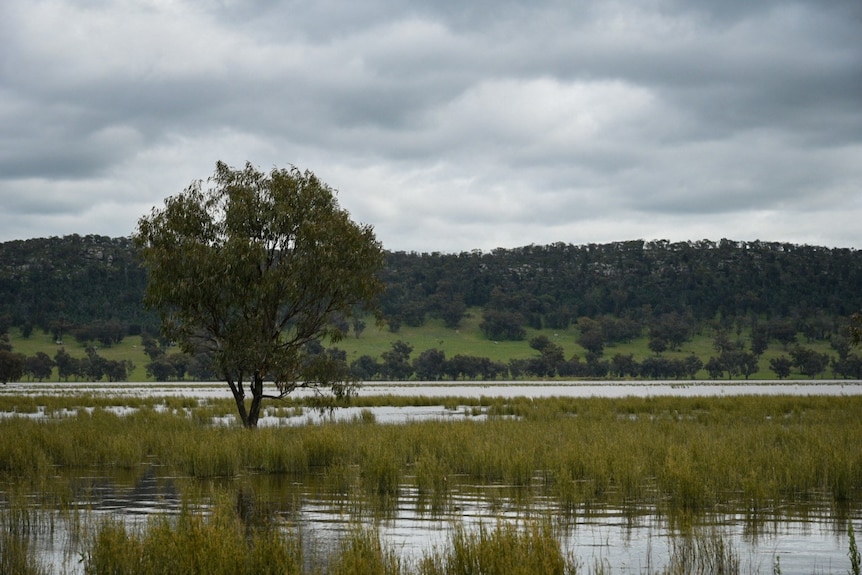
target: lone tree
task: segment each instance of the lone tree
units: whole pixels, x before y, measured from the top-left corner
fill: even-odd
[[[376,301],[384,286],[377,275],[383,265],[383,251],[370,226],[356,224],[338,204],[333,190],[310,172],[291,169],[273,169],[268,175],[258,171],[249,163],[240,171],[219,162],[211,179],[193,182],[183,193],[167,198],[164,206],[139,220],[135,240],[150,274],[144,303],[160,312],[164,334],[190,353],[206,350],[212,354],[215,369],[231,388],[243,426],[256,428],[263,398],[281,399],[297,388],[330,389],[336,397],[350,396],[357,382],[343,365],[327,354],[306,355],[305,345],[314,340],[338,341],[344,334],[331,318],[351,316],[357,309],[376,310]],[[272,392],[264,394],[264,380],[272,382]],[[247,387],[252,397],[247,405]]]

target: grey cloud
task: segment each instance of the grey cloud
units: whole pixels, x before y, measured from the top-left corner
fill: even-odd
[[[56,213],[52,226],[111,228],[100,214],[115,209],[118,235],[126,235],[142,208],[210,174],[218,158],[239,166],[249,160],[264,168],[292,163],[312,169],[341,191],[340,200],[359,219],[374,224],[388,248],[456,249],[553,241],[599,241],[676,233],[721,236],[756,228],[785,240],[859,241],[851,230],[827,224],[821,234],[801,217],[842,203],[857,215],[862,207],[850,200],[862,180],[862,55],[858,48],[862,11],[856,2],[652,2],[396,2],[392,0],[300,2],[219,0],[149,4],[59,0],[51,5],[10,0],[0,18],[0,188],[7,238],[25,228],[12,226],[15,214]],[[26,204],[12,198],[28,194],[62,201]],[[764,213],[785,224],[762,225]],[[847,222],[846,209],[831,220]]]

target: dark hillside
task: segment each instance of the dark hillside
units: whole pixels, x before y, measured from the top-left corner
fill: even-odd
[[[357,336],[341,343],[350,351],[349,368],[360,379],[449,378],[669,378],[777,376],[820,377],[830,368],[835,377],[862,378],[862,359],[852,349],[847,317],[862,309],[862,251],[801,245],[721,240],[676,243],[635,241],[576,246],[564,243],[458,254],[387,252],[383,277],[387,290],[380,302],[392,336],[362,335],[364,321],[343,325]],[[134,367],[126,358],[105,363],[95,350],[119,345],[125,336],[140,334],[150,362],[136,367],[159,381],[193,372],[204,379],[207,357],[184,358],[157,344],[158,319],[141,304],[147,280],[130,238],[75,236],[0,243],[0,356],[7,358],[5,379],[48,377],[55,364],[60,378],[103,378],[106,364],[124,368],[108,378],[123,381]],[[4,332],[14,326],[25,341],[35,329],[44,330],[52,343],[64,336],[77,341],[87,356],[78,358],[78,371],[60,367],[56,350],[27,345],[29,356],[17,355]],[[414,343],[400,342],[405,333],[414,338]]]
[[[862,308],[862,252],[782,243],[719,241],[673,243],[636,241],[583,245],[558,244],[455,254],[389,253],[385,280],[390,287],[383,305],[389,315],[398,316],[411,325],[421,321],[425,313],[446,316],[454,302],[520,314],[533,327],[563,328],[578,318],[608,315],[631,318],[643,322],[654,316],[671,313],[684,314],[698,322],[718,317],[733,318],[755,315],[765,318],[845,317]]]
[[[60,238],[56,237],[0,243],[0,314],[6,324],[53,329],[60,325],[80,325],[96,322],[117,321],[129,326],[154,325],[155,317],[144,310],[141,303],[147,275],[140,266],[130,239],[73,235]]]
[[[740,317],[783,318],[797,322],[814,319],[822,324],[862,309],[862,251],[781,243],[705,241],[692,242],[636,241],[584,245],[558,244],[455,254],[388,252],[384,279],[388,288],[381,304],[392,324],[422,325],[427,317],[440,317],[451,327],[457,327],[467,307],[481,307],[501,321],[511,320],[536,328],[564,329],[582,317],[616,316],[649,326],[650,319],[673,313],[695,324],[718,318],[728,322]],[[74,235],[0,243],[0,316],[6,326],[50,328],[60,323],[74,325],[114,321],[130,327],[156,326],[156,317],[140,304],[147,280],[130,239]]]

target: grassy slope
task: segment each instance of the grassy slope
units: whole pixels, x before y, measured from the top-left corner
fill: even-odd
[[[439,320],[429,319],[423,327],[415,328],[403,325],[398,333],[391,333],[386,326],[378,327],[370,319],[359,339],[351,334],[336,345],[347,352],[349,362],[364,354],[377,358],[395,342],[401,340],[413,346],[413,359],[426,349],[435,348],[443,350],[449,359],[457,354],[480,356],[504,362],[514,358],[528,358],[538,354],[529,347],[529,340],[537,334],[543,334],[563,347],[567,359],[576,354],[583,359],[586,352],[576,343],[577,329],[539,331],[527,328],[527,339],[517,342],[495,342],[487,340],[479,329],[481,310],[472,309],[458,330],[447,329]],[[145,368],[149,360],[144,353],[140,337],[126,337],[121,344],[97,350],[99,354],[110,360],[131,360],[135,366],[130,376],[132,382],[148,381]],[[22,339],[16,329],[11,331],[10,338],[14,351],[30,356],[41,350],[53,357],[58,348],[49,335],[37,331],[28,339]],[[693,352],[705,362],[716,353],[712,345],[712,334],[704,332],[682,346],[681,350],[664,352],[665,357],[685,357]],[[606,347],[604,357],[609,359],[618,353],[631,354],[639,361],[653,354],[647,347],[648,340],[646,336],[628,343]],[[769,359],[787,353],[779,344],[773,342],[760,360],[760,371],[752,375],[750,379],[774,379],[774,374],[769,368]],[[64,346],[71,355],[82,358],[85,354],[84,347],[70,338]],[[805,346],[835,356],[834,352],[826,342],[814,342]],[[707,373],[703,370],[697,375],[701,379],[707,379]],[[747,333],[742,333],[740,337],[748,345]],[[802,378],[802,374],[794,373],[791,377]]]
[[[51,336],[40,331],[34,331],[30,338],[26,339],[22,338],[17,330],[13,329],[10,333],[10,340],[13,346],[13,351],[29,356],[35,355],[39,351],[43,351],[53,358],[61,347],[74,357],[86,357],[85,347],[70,337],[66,339],[62,345],[57,345]],[[108,347],[98,347],[98,355],[110,360],[130,360],[134,365],[129,380],[135,382],[148,381],[145,366],[150,361],[144,352],[140,336],[126,337],[121,344]],[[53,375],[57,376],[56,367]]]

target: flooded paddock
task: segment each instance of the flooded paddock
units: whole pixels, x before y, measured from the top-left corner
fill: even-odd
[[[594,565],[606,565],[610,572],[630,574],[654,573],[669,562],[673,547],[688,534],[699,532],[719,536],[736,553],[742,573],[772,573],[777,558],[782,573],[847,573],[848,561],[847,521],[860,525],[862,514],[858,507],[838,516],[826,501],[761,510],[723,508],[684,520],[667,514],[659,507],[634,502],[623,507],[600,503],[574,508],[562,508],[538,486],[531,489],[496,483],[477,483],[453,478],[454,483],[445,497],[435,499],[419,492],[412,481],[400,485],[395,496],[380,498],[361,493],[333,493],[322,476],[298,481],[290,477],[254,476],[221,480],[222,487],[229,483],[241,483],[238,493],[251,493],[258,503],[266,506],[286,528],[300,535],[309,557],[322,557],[337,549],[339,542],[360,524],[377,530],[388,546],[397,551],[408,564],[446,546],[456,524],[471,529],[494,526],[498,521],[551,520],[556,527],[563,550],[591,572]],[[74,483],[79,497],[72,504],[76,519],[92,526],[105,517],[122,520],[129,526],[143,528],[154,514],[177,514],[183,505],[182,494],[186,479],[160,475],[150,468],[139,475],[92,476],[85,473],[63,479]],[[80,527],[67,525],[68,512],[54,516],[50,535],[36,538],[37,551],[52,573],[76,574],[85,572],[80,564],[81,542],[74,537]]]
[[[717,534],[734,549],[743,573],[774,573],[778,559],[781,573],[846,573],[848,569],[848,524],[862,532],[862,506],[856,497],[838,504],[827,495],[757,508],[746,504],[724,504],[684,516],[669,510],[659,497],[619,502],[609,493],[586,504],[566,505],[550,494],[545,478],[539,474],[527,485],[477,480],[455,474],[447,475],[445,491],[430,493],[418,488],[419,479],[408,472],[384,495],[370,493],[361,487],[357,469],[340,469],[334,485],[332,469],[297,476],[244,472],[234,476],[201,480],[177,475],[168,468],[143,461],[136,469],[117,471],[58,470],[55,476],[45,477],[34,500],[56,488],[58,499],[67,498],[62,509],[39,508],[50,528],[34,540],[39,556],[52,573],[83,574],[81,522],[91,526],[101,518],[112,517],[142,528],[152,516],[177,514],[190,497],[205,513],[210,503],[206,494],[213,483],[249,495],[285,527],[299,533],[311,556],[326,555],[358,524],[375,528],[383,540],[409,562],[446,546],[455,525],[473,529],[500,521],[551,520],[563,549],[590,573],[605,565],[612,573],[654,573],[667,563],[675,545],[690,533]],[[862,396],[862,382],[819,380],[783,382],[726,381],[716,382],[369,382],[360,389],[360,397],[391,396],[432,398],[421,405],[349,407],[323,414],[313,409],[268,415],[261,419],[261,426],[325,425],[332,421],[353,421],[366,417],[370,423],[395,425],[423,421],[485,421],[487,412],[474,406],[453,405],[444,398],[518,397],[539,398],[566,397],[719,397],[751,395],[778,396]],[[39,384],[17,383],[0,388],[0,395],[69,397],[69,406],[65,412],[7,413],[3,416],[32,418],[71,417],[89,408],[75,407],[75,395],[102,394],[122,398],[186,397],[202,401],[231,397],[225,385],[213,383],[107,384]],[[134,412],[135,407],[117,405],[108,410],[122,417]],[[215,417],[215,425],[237,425],[230,417]],[[5,496],[11,487],[0,484],[0,494]]]
[[[427,381],[388,382],[372,381],[362,383],[358,391],[359,396],[392,395],[406,397],[414,396],[437,397],[530,397],[535,398],[558,397],[604,397],[608,398],[665,396],[684,397],[700,397],[742,395],[862,395],[862,380],[831,380],[779,380],[680,380],[626,381]],[[225,382],[171,382],[149,383],[65,382],[64,383],[14,382],[0,387],[0,395],[51,395],[106,394],[119,397],[191,397],[203,399],[232,397]],[[314,395],[313,391],[299,388],[290,397],[305,397]]]

